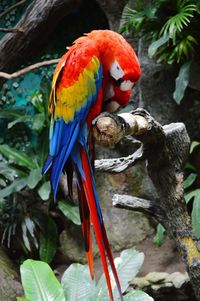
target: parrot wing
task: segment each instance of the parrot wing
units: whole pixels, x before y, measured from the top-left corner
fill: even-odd
[[[98,53],[95,47],[88,42],[80,47],[79,43],[73,45],[70,49],[61,59],[55,71],[52,83],[52,90],[50,95],[49,110],[51,117],[51,121],[49,137],[50,143],[50,153],[43,167],[43,175],[51,168],[51,181],[55,200],[59,181],[63,168],[71,152],[79,134],[80,128],[84,124],[90,109],[97,98],[102,82],[102,67],[98,58]]]

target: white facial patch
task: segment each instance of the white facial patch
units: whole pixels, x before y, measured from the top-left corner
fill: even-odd
[[[124,72],[117,61],[115,60],[113,64],[111,66],[110,71],[110,75],[116,80],[117,80],[123,77],[124,76]]]
[[[122,91],[126,91],[131,90],[134,84],[132,81],[128,80],[124,80],[120,85],[120,90]]]

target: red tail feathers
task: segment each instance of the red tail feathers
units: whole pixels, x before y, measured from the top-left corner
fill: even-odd
[[[93,225],[100,254],[103,268],[108,288],[110,299],[112,301],[114,301],[113,296],[111,282],[107,263],[106,254],[107,254],[111,267],[118,289],[121,301],[123,301],[122,293],[116,269],[114,263],[113,258],[107,237],[100,209],[96,195],[96,189],[94,186],[93,176],[91,168],[86,151],[82,147],[81,152],[81,157],[82,165],[85,176],[85,178],[81,177],[81,183],[84,187],[79,189],[79,195],[81,192],[81,198],[83,201],[81,203],[81,212],[83,220],[82,225],[84,233],[84,237],[88,237],[88,232],[86,234],[86,228],[89,232],[89,239],[85,242],[91,241],[91,236],[89,227],[88,222],[90,222],[90,218],[85,220],[84,221],[85,217],[84,210],[89,207],[89,212],[91,217],[91,221]],[[93,262],[91,259],[93,253],[88,250],[88,261],[91,275],[93,275]],[[85,200],[87,202],[87,207],[85,204]],[[84,192],[84,197],[82,196]],[[91,244],[88,246],[91,247]]]

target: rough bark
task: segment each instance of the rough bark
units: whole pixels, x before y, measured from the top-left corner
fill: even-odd
[[[174,240],[185,264],[193,286],[197,299],[200,300],[200,254],[198,241],[193,233],[191,221],[184,199],[182,184],[183,178],[183,166],[187,159],[190,141],[185,127],[183,123],[173,123],[163,127],[158,123],[144,110],[139,109],[129,114],[123,114],[116,116],[106,114],[107,124],[113,124],[113,126],[109,125],[106,129],[104,124],[105,120],[105,114],[99,116],[94,125],[94,136],[98,143],[102,145],[110,145],[118,142],[124,136],[131,133],[136,138],[141,141],[142,145],[139,149],[138,154],[132,156],[135,160],[124,158],[96,161],[96,167],[100,167],[111,172],[121,172],[134,164],[139,160],[146,160],[148,173],[157,191],[159,198],[153,205],[156,209],[154,215],[162,222],[168,233]],[[135,125],[143,119],[142,125],[146,125],[140,132],[140,128]],[[113,142],[109,144],[109,138]]]
[[[19,22],[17,23],[15,28],[20,29],[20,32],[10,33],[6,34],[0,41],[0,71],[9,72],[13,71],[26,61],[27,57],[29,57],[35,53],[37,49],[41,47],[60,20],[65,16],[77,9],[82,0],[34,0],[29,6]]]
[[[128,2],[128,0],[122,0],[118,1],[114,0],[97,0],[97,1],[102,9],[105,13],[108,19],[109,25],[111,30],[118,30],[120,23],[121,15],[125,6]]]
[[[23,294],[22,286],[21,286],[20,282],[15,279],[19,278],[19,277],[13,264],[10,260],[6,255],[2,248],[0,248],[0,301],[15,301],[17,296],[19,296]]]

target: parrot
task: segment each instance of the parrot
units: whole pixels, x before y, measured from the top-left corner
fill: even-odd
[[[72,186],[74,177],[76,182],[81,224],[89,270],[92,280],[94,277],[94,273],[92,249],[92,240],[91,225],[93,226],[108,290],[110,301],[114,301],[110,275],[108,267],[108,261],[114,277],[121,301],[123,298],[120,283],[114,262],[113,257],[107,236],[96,188],[95,183],[93,167],[94,159],[94,143],[91,137],[91,128],[93,120],[105,109],[122,107],[126,106],[130,98],[131,91],[135,83],[140,78],[141,72],[139,61],[133,48],[120,34],[108,29],[104,30],[94,30],[76,39],[59,61],[55,69],[52,81],[52,87],[49,100],[48,112],[51,117],[50,121],[49,138],[49,154],[43,166],[43,175],[50,171],[51,183],[55,202],[60,178],[63,171],[66,171],[69,197],[73,197],[73,191]]]

